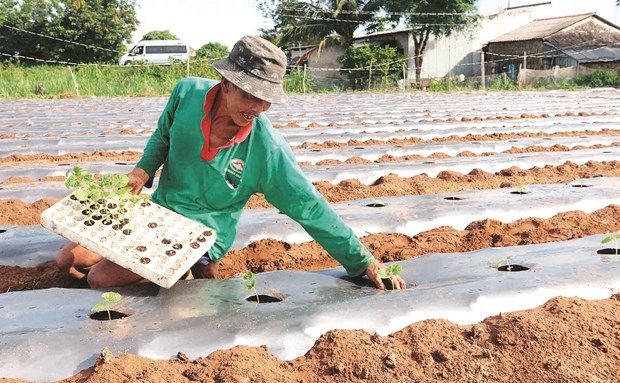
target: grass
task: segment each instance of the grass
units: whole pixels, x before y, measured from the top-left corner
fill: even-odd
[[[167,96],[179,80],[187,76],[188,72],[186,65],[182,64],[167,66],[131,66],[127,67],[113,66],[82,65],[69,67],[56,65],[52,66],[46,65],[27,67],[17,64],[0,64],[0,99],[30,98],[60,98],[79,97],[144,97]],[[219,79],[219,74],[208,64],[203,62],[190,65],[189,75]],[[74,84],[74,76],[77,89]]]
[[[104,65],[80,65],[74,66],[48,65],[28,66],[5,62],[0,64],[0,99],[41,98],[113,97],[167,97],[177,82],[184,77],[191,76],[219,79],[220,75],[216,72],[208,61],[193,61],[190,65],[178,64],[167,66],[132,66]],[[612,84],[620,84],[620,77],[614,77],[607,71],[602,71],[570,81],[562,81],[552,84],[541,80],[534,88],[519,88],[504,76],[499,76],[493,83],[488,85],[487,90],[512,90],[557,89],[604,86]],[[342,92],[343,83],[339,82],[328,83],[309,74],[298,71],[292,71],[286,75],[284,87],[287,93],[327,93]],[[432,82],[429,90],[442,92],[447,91],[477,90],[479,85],[466,82],[459,84],[441,80]],[[382,92],[399,91],[397,87],[386,86],[371,90]]]

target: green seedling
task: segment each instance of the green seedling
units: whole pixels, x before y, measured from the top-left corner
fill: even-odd
[[[604,237],[601,241],[602,244],[606,244],[612,242],[614,243],[615,253],[617,255],[619,254],[618,241],[620,238],[620,233],[614,233],[616,234],[611,234]]]
[[[113,303],[120,301],[122,297],[121,294],[114,292],[104,292],[102,295],[103,301],[99,302],[100,303],[95,304],[91,310],[96,312],[103,311],[107,311],[109,320],[112,320],[110,310]]]
[[[254,291],[256,298],[257,303],[261,303],[259,301],[259,296],[256,287],[256,276],[252,271],[248,271],[242,275],[242,279],[247,282],[247,285],[245,286],[248,291]]]
[[[450,185],[450,190],[452,194],[448,199],[454,201],[455,201],[460,199],[457,197],[457,195],[461,190],[461,188],[454,182],[453,181]]]
[[[368,206],[373,207],[384,207],[385,205],[385,203],[381,200],[380,199],[372,198],[373,202]]]
[[[500,258],[497,263],[497,268],[499,269],[501,266],[506,265],[506,270],[510,272],[512,269],[512,265],[511,267],[509,260],[514,256],[510,255],[504,258]]]
[[[585,182],[587,178],[583,177],[577,179],[578,185],[578,187],[582,188],[585,187]]]
[[[378,276],[382,279],[389,279],[391,284],[392,284],[392,287],[396,286],[396,276],[398,276],[402,271],[402,267],[400,264],[392,263],[394,264],[387,265],[386,268],[382,268],[378,270]]]
[[[127,186],[129,178],[126,174],[106,174],[96,177],[91,173],[79,166],[75,166],[66,173],[65,185],[68,189],[73,190],[72,196],[86,207],[83,211],[87,216],[102,220],[102,222],[110,224],[114,221],[127,224],[128,220],[126,216],[127,211],[124,206],[128,203],[137,204],[147,200],[150,196],[142,196],[134,195],[131,191],[131,187]]]
[[[516,187],[516,191],[521,195],[528,193],[529,193],[530,190],[528,186],[528,185],[523,184],[525,185],[520,185]]]

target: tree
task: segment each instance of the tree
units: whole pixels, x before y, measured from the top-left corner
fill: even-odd
[[[20,55],[33,58],[40,61],[28,60],[29,65],[46,60],[77,63],[115,62],[125,50],[125,41],[130,41],[131,35],[137,28],[137,21],[135,11],[135,0],[0,0],[0,30],[0,52],[11,53],[18,51]]]
[[[155,30],[157,31],[151,31],[142,36],[142,40],[178,40],[179,38],[168,30],[159,31]]]
[[[416,79],[419,83],[425,50],[430,36],[441,37],[447,37],[460,32],[471,31],[476,27],[479,17],[477,13],[476,0],[428,0],[422,1],[400,0],[385,0],[385,10],[392,15],[391,19],[394,23],[403,22],[411,29],[411,33],[414,43],[414,60]]]
[[[389,46],[384,46],[377,44],[365,44],[358,47],[349,47],[345,53],[337,59],[342,66],[347,69],[341,71],[346,74],[351,86],[353,90],[365,89],[371,86],[369,81],[374,80],[375,84],[380,83],[386,85],[395,84],[402,69],[402,65],[405,59],[404,54],[399,54],[396,48]]]
[[[229,52],[228,47],[220,43],[214,42],[209,43],[205,44],[199,48],[196,52],[196,59],[201,59],[216,60],[228,56]]]
[[[259,7],[265,17],[270,18],[274,23],[274,30],[262,30],[264,36],[271,38],[278,46],[291,46],[299,44],[313,44],[324,43],[330,40],[341,43],[345,48],[352,44],[354,34],[361,26],[374,31],[379,24],[378,12],[384,0],[315,0],[311,1],[295,0],[260,0]]]

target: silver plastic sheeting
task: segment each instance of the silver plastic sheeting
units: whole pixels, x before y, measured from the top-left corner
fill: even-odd
[[[252,294],[241,279],[181,281],[169,289],[158,288],[151,284],[116,290],[124,297],[113,309],[128,314],[127,318],[111,321],[97,321],[89,318],[90,308],[101,300],[101,290],[54,289],[0,294],[0,376],[42,382],[64,378],[92,365],[103,348],[108,347],[114,354],[132,353],[155,359],[169,359],[181,351],[193,359],[236,345],[265,346],[277,357],[288,360],[305,354],[321,334],[333,329],[359,329],[386,335],[425,319],[445,319],[460,325],[476,323],[491,315],[535,307],[556,296],[571,296],[587,299],[604,299],[620,289],[620,256],[597,255],[602,236],[595,236],[561,243],[487,249],[470,253],[432,254],[401,262],[404,279],[416,286],[402,291],[380,291],[368,286],[367,279],[350,280],[340,268],[321,272],[278,271],[257,274],[258,293],[281,297],[281,302],[257,304],[246,300]],[[497,260],[510,256],[511,264],[529,267],[526,272],[504,272],[496,270]]]
[[[519,196],[517,188],[510,188],[486,190],[467,190],[450,193],[378,198],[349,201],[330,205],[350,225],[358,236],[384,232],[401,233],[410,236],[441,226],[450,226],[460,231],[473,221],[485,219],[494,219],[506,223],[528,217],[547,218],[562,212],[578,210],[589,213],[607,206],[620,203],[620,178],[600,178],[577,180],[568,184],[553,184],[527,185],[528,193]],[[303,243],[312,239],[300,225],[276,209],[247,209],[243,211],[239,223],[238,234],[233,244],[233,249],[242,249],[254,241],[270,238],[290,243]],[[0,248],[0,263],[7,265],[11,262],[27,262],[32,265],[30,260],[53,259],[58,248],[66,242],[47,230],[35,227],[0,227],[2,244]],[[377,202],[382,202],[385,207],[368,207]],[[449,200],[456,197],[460,200]],[[38,250],[32,253],[31,248]]]

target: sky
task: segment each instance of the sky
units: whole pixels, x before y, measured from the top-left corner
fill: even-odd
[[[257,0],[138,0],[136,11],[140,24],[137,31],[132,35],[133,43],[137,43],[145,33],[155,30],[168,30],[197,49],[208,42],[219,42],[231,48],[235,42],[245,35],[250,34],[258,34],[258,30],[262,28],[270,28],[272,24],[269,19],[265,19],[257,9]],[[507,4],[509,0],[479,0],[480,11],[495,11],[500,4]]]
[[[271,22],[263,17],[257,9],[257,0],[138,0],[136,10],[140,24],[137,31],[132,35],[134,43],[138,42],[144,34],[154,30],[167,30],[187,42],[196,49],[209,42],[219,42],[231,48],[235,42],[245,35],[252,34],[259,34],[258,29],[271,27]]]
[[[271,21],[263,17],[257,8],[257,0],[137,0],[136,12],[140,24],[137,31],[132,35],[133,43],[137,43],[145,33],[155,30],[168,30],[175,35],[189,43],[192,48],[197,49],[208,42],[219,42],[231,48],[235,42],[245,35],[259,33],[259,29],[272,27]],[[496,12],[501,7],[518,6],[530,3],[537,3],[544,0],[478,0],[480,14],[487,14]]]

